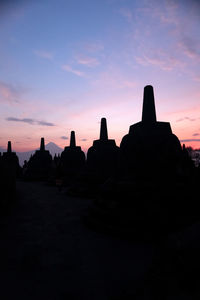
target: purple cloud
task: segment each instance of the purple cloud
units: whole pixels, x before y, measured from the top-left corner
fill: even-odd
[[[35,122],[39,125],[46,126],[55,126],[55,124],[49,122],[43,121],[37,121]]]
[[[184,143],[185,142],[200,142],[200,139],[182,139],[184,140],[180,140],[180,142]]]
[[[99,63],[99,62],[97,58],[93,57],[86,56],[82,55],[81,55],[77,57],[77,63],[83,65],[84,65],[88,67],[94,67],[100,64]]]
[[[177,120],[176,121],[176,122],[180,122],[186,120],[187,120],[192,122],[196,120],[196,118],[184,117],[182,118],[181,118]]]
[[[176,57],[172,55],[170,55],[162,50],[158,50],[154,52],[156,53],[147,54],[143,54],[145,55],[135,57],[136,60],[138,64],[145,66],[147,66],[152,65],[161,69],[161,70],[168,71],[172,71],[174,68],[179,67],[183,67],[184,64]]]
[[[19,122],[21,122],[26,123],[31,125],[35,125],[50,126],[56,126],[55,124],[48,122],[44,121],[40,121],[30,118],[21,118],[9,117],[5,119],[8,121]]]
[[[66,71],[74,74],[80,77],[84,77],[86,75],[81,71],[73,68],[69,65],[64,65],[63,64],[62,69]]]

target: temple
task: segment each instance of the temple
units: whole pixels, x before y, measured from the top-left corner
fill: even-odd
[[[168,232],[173,228],[177,228],[186,222],[185,217],[188,207],[188,200],[190,196],[190,180],[187,179],[192,177],[192,165],[191,160],[188,156],[185,147],[182,148],[178,139],[172,132],[170,123],[157,121],[153,87],[147,85],[144,89],[142,116],[142,120],[139,122],[130,126],[128,134],[124,136],[120,144],[119,161],[117,176],[111,177],[101,185],[101,189],[99,194],[99,198],[95,200],[89,208],[88,215],[85,219],[87,225],[100,230],[129,237],[133,236],[139,239],[142,238],[152,239]],[[94,163],[95,161],[95,155],[99,148],[95,145],[106,142],[106,134],[105,125],[102,124],[104,131],[99,141],[94,141]]]
[[[61,170],[63,174],[64,175],[68,175],[72,176],[72,175],[77,173],[85,164],[85,155],[80,146],[76,146],[76,144],[75,131],[71,131],[70,141],[70,145],[65,147],[63,152],[61,154],[61,158],[60,162],[61,166]]]
[[[176,174],[180,169],[180,165],[182,157],[182,150],[181,145],[177,137],[172,132],[170,123],[157,121],[153,88],[153,87],[149,85],[144,88],[142,116],[142,121],[130,126],[129,133],[123,137],[120,146],[120,170],[136,176],[148,177],[153,174],[156,175],[167,173]]]
[[[118,154],[119,148],[117,147],[114,139],[108,139],[108,135],[106,118],[102,118],[101,120],[100,133],[100,137],[97,141],[96,139],[93,143],[93,146],[88,149],[87,158],[87,165],[89,169],[93,171],[106,177],[115,173],[118,161]]]

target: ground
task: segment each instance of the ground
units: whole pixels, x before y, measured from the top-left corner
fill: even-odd
[[[60,191],[55,187],[48,186],[43,183],[22,182],[17,181],[17,202],[6,215],[0,217],[0,278],[1,282],[0,295],[1,299],[21,299],[66,300],[76,299],[99,300],[129,299],[151,264],[155,248],[149,244],[136,243],[133,241],[115,237],[96,232],[86,227],[80,217],[86,213],[91,200],[71,197],[67,196],[65,191]]]

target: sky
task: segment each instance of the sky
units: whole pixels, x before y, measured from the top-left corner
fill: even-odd
[[[109,138],[116,140],[118,146],[123,136],[128,133],[129,126],[141,120],[143,93],[144,86],[151,84],[154,88],[157,120],[170,122],[173,131],[183,143],[194,148],[200,148],[200,2],[196,0],[72,0],[31,0],[27,1],[1,0],[0,7],[0,148],[5,148],[9,139],[15,151],[25,151],[38,148],[41,136],[45,138],[45,143],[52,142],[63,148],[69,144],[70,130],[75,130],[77,144],[85,151],[92,145],[92,141],[99,138],[100,119],[105,116],[107,120]]]

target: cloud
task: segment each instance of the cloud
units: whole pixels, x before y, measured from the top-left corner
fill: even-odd
[[[36,121],[38,125],[47,126],[55,126],[55,124],[49,122],[43,121]]]
[[[196,59],[200,60],[200,40],[198,40],[194,38],[186,36],[184,36],[179,43],[179,45],[183,51],[185,55],[187,55],[189,58]]]
[[[198,133],[194,133],[193,136],[199,136],[200,134]]]
[[[60,138],[64,140],[68,140],[69,138],[66,136],[61,136]]]
[[[20,98],[22,94],[24,91],[25,90],[15,85],[7,83],[0,81],[0,102],[7,102],[11,104],[12,103],[18,103],[20,102]]]
[[[35,54],[39,57],[44,58],[50,60],[54,59],[53,58],[53,54],[52,53],[47,51],[35,50],[34,53]]]
[[[19,122],[26,123],[31,125],[35,125],[50,126],[56,126],[55,124],[48,122],[44,121],[40,121],[30,118],[21,118],[9,117],[5,119],[8,121],[15,122]]]
[[[166,24],[172,24],[177,26],[179,22],[178,17],[178,9],[180,8],[178,2],[176,1],[170,0],[163,2],[164,6],[163,8],[162,4],[158,7],[156,8],[158,9],[153,8],[154,11],[153,16],[153,17],[157,16],[160,19],[161,23]]]
[[[200,142],[200,139],[184,139],[179,141],[182,143],[187,142]]]
[[[185,64],[179,60],[175,57],[171,55],[169,55],[163,51],[161,50],[159,50],[154,53],[150,55],[145,54],[142,56],[137,57],[137,55],[135,58],[137,62],[138,63],[144,66],[153,65],[165,71],[170,71],[174,69],[176,66],[181,67]]]
[[[180,122],[186,120],[191,121],[192,122],[198,120],[196,118],[184,117],[182,118],[181,118],[177,120],[176,121],[176,122]]]
[[[35,124],[35,120],[29,118],[25,118],[21,119],[13,117],[9,117],[5,119],[8,121],[18,122],[22,122],[27,123],[32,125]]]
[[[80,77],[84,77],[86,75],[84,73],[79,70],[75,69],[74,69],[69,65],[63,65],[62,68],[64,70],[72,73]]]
[[[82,56],[77,57],[77,63],[83,65],[84,65],[88,67],[94,67],[100,64],[98,60],[97,59],[93,57],[84,56],[80,55]]]

